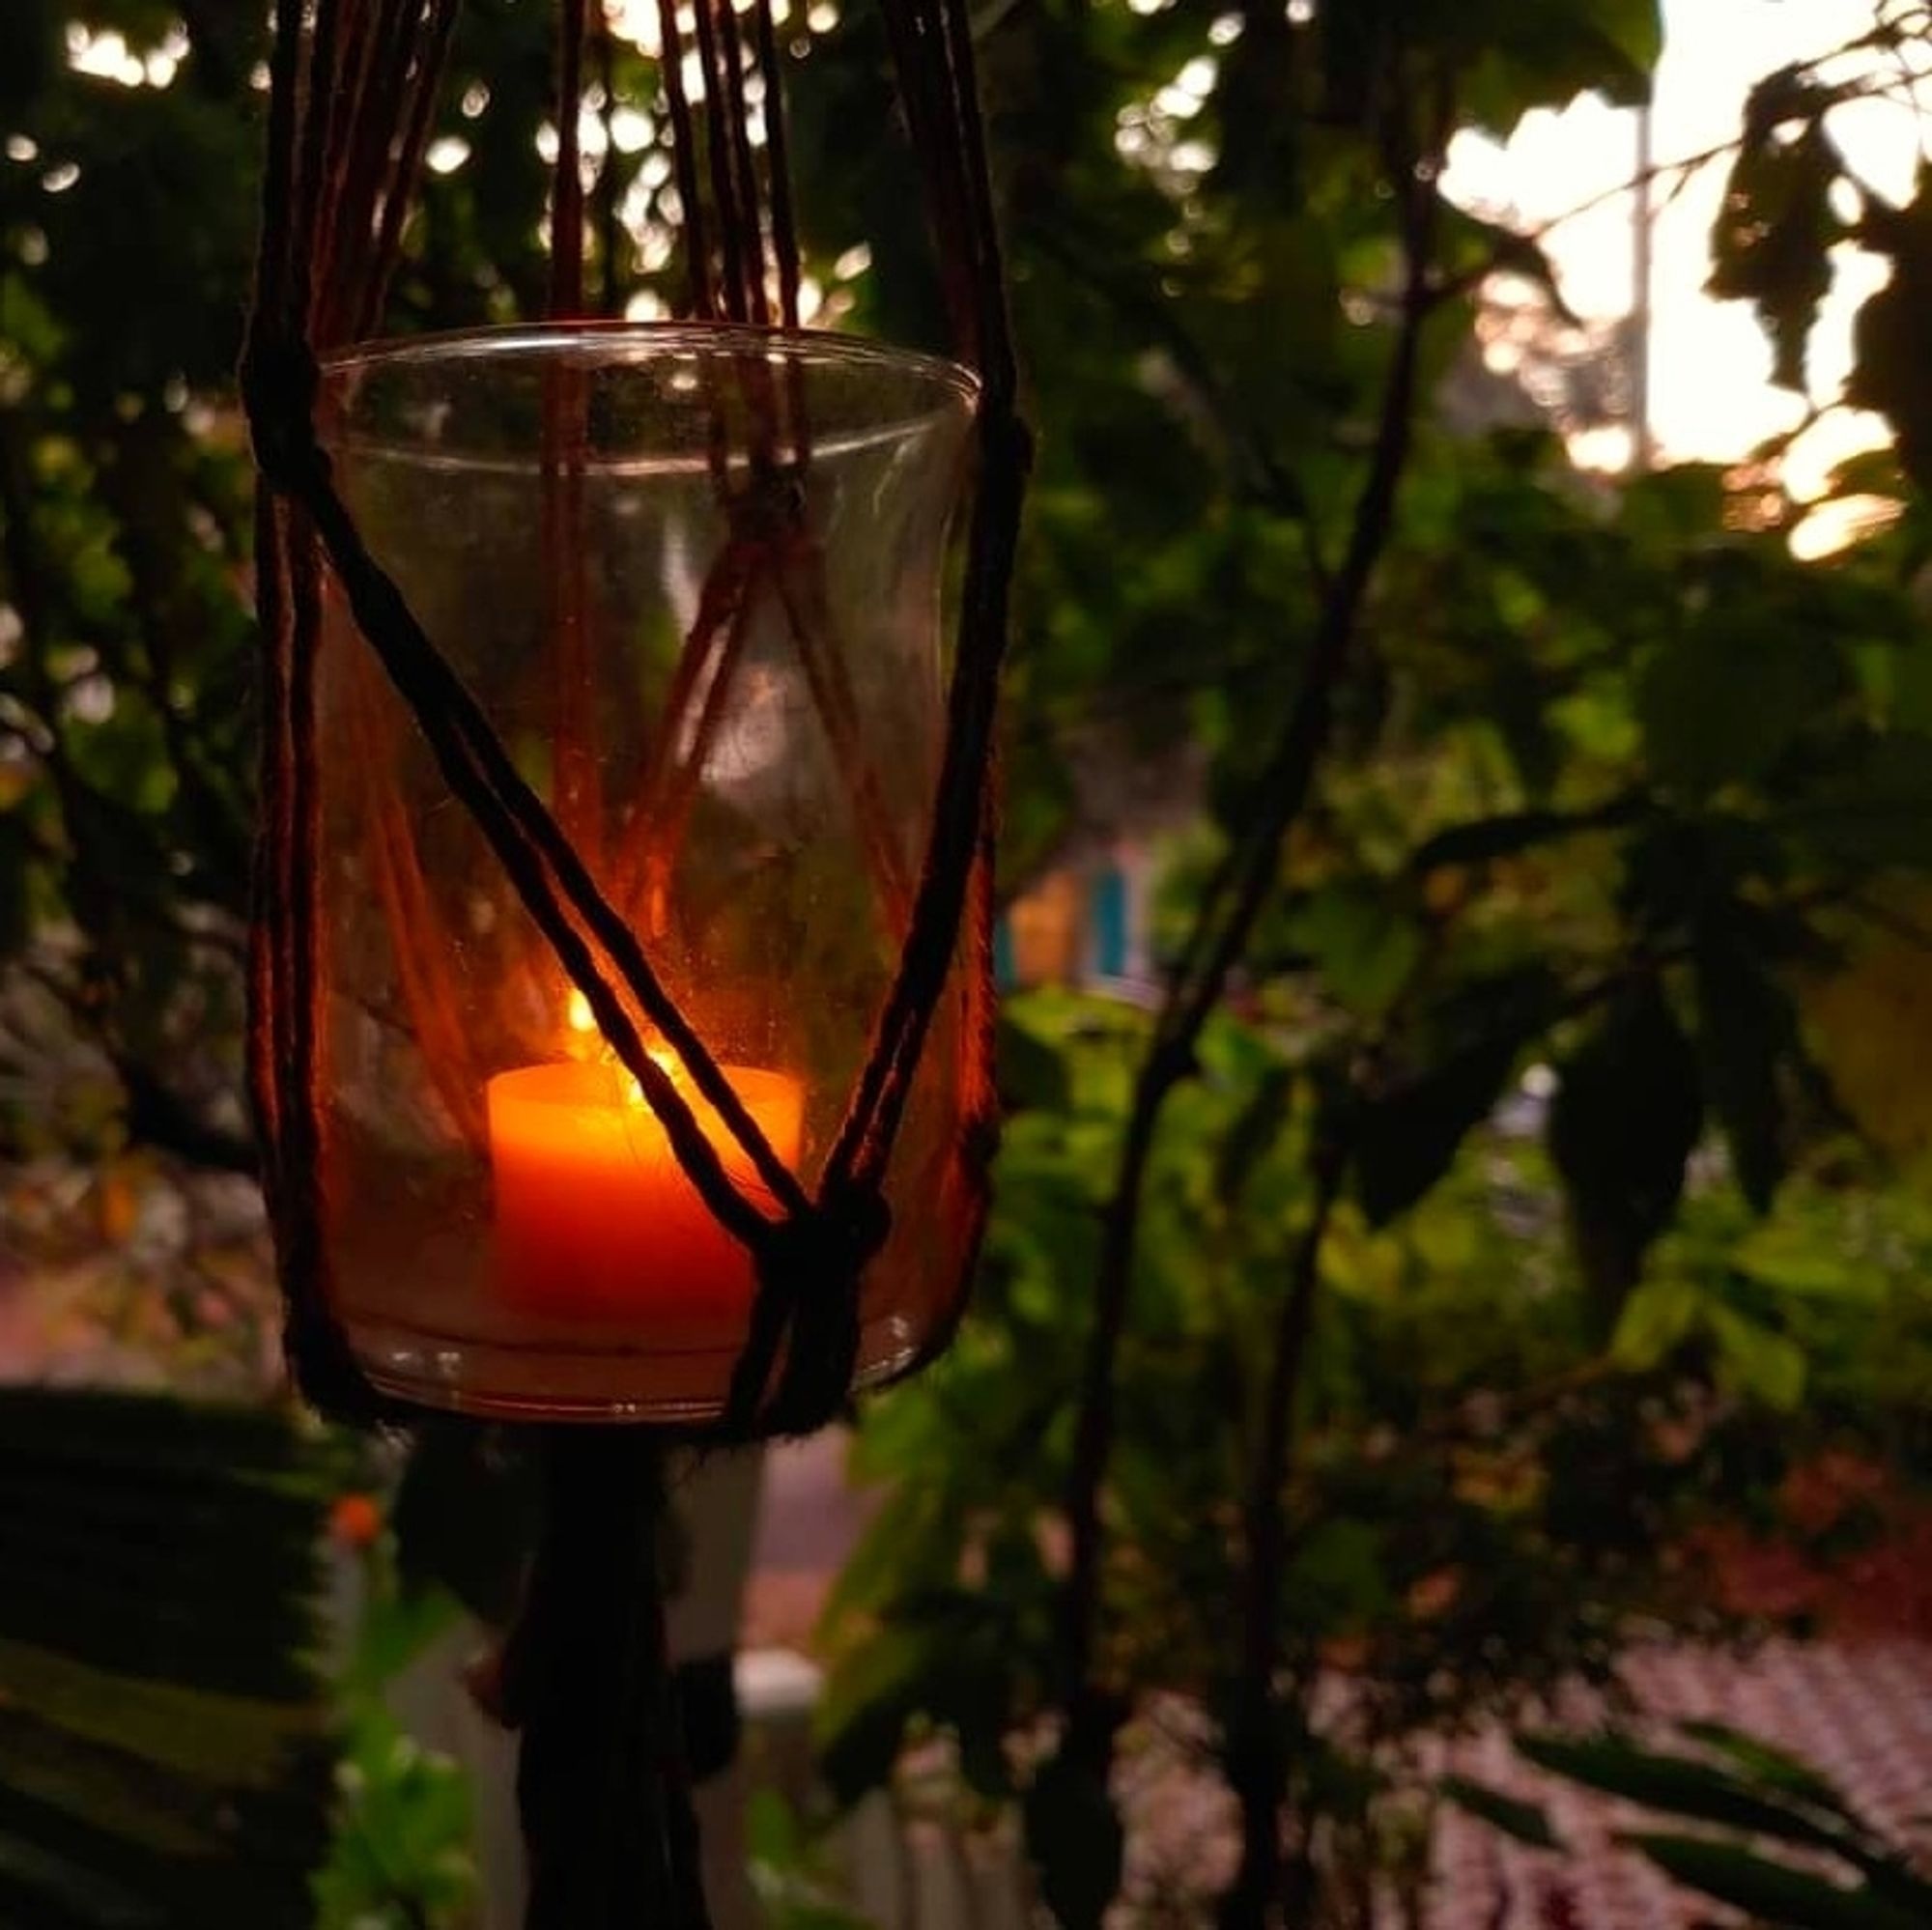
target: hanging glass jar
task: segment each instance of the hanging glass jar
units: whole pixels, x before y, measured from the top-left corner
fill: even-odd
[[[901,953],[933,809],[948,715],[941,581],[976,399],[974,379],[951,364],[823,334],[711,326],[568,325],[381,344],[326,359],[316,420],[339,491],[362,536],[713,1056],[774,1156],[811,1194],[839,1128]],[[319,656],[318,965],[321,1222],[328,1299],[366,1376],[387,1394],[485,1414],[699,1419],[719,1412],[746,1334],[756,1279],[751,1252],[698,1196],[634,1077],[615,1057],[329,582]],[[975,1147],[978,935],[968,932],[933,1019],[884,1184],[892,1228],[861,1278],[858,1380],[874,1382],[911,1364],[957,1306],[983,1203]],[[640,1028],[743,1194],[780,1217],[773,1188],[662,1039]]]

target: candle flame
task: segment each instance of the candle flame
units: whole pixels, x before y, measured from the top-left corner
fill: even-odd
[[[593,1057],[615,1064],[615,1054],[602,1037],[589,1003],[582,991],[572,986],[566,996],[565,1020],[570,1036],[565,1049],[575,1058]],[[653,1043],[646,1046],[648,1056],[656,1065],[682,1088],[688,1081],[682,1064],[667,1044]],[[621,1089],[626,1102],[640,1109],[647,1109],[647,1102],[636,1077],[625,1075]]]
[[[667,1046],[653,1045],[646,1048],[647,1058],[681,1090],[687,1085],[687,1078],[681,1063]],[[623,1080],[623,1096],[628,1105],[640,1110],[650,1110],[639,1082],[628,1073]]]

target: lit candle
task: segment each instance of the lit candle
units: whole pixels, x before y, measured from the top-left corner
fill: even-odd
[[[733,1344],[742,1337],[755,1283],[747,1249],[718,1224],[681,1168],[664,1128],[627,1070],[607,1060],[555,1062],[504,1072],[488,1081],[487,1104],[494,1179],[494,1260],[497,1291],[506,1302],[528,1314],[636,1327],[641,1337],[670,1349]],[[722,1072],[784,1164],[796,1165],[802,1129],[803,1091],[799,1081],[780,1072],[727,1064]],[[674,1079],[734,1183],[764,1209],[775,1204],[714,1107],[699,1097],[668,1054],[652,1053]],[[573,1000],[573,1023],[589,1021]]]

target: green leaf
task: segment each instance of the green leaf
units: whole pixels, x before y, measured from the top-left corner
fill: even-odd
[[[1058,1754],[1043,1766],[1026,1794],[1024,1808],[1025,1836],[1044,1902],[1065,1930],[1097,1930],[1120,1889],[1124,1866],[1124,1830],[1103,1776]]]
[[[1851,766],[1820,780],[1778,809],[1772,821],[1811,847],[1821,862],[1841,866],[1932,868],[1932,734],[1898,729],[1856,747]]]
[[[1396,59],[1434,54],[1458,72],[1458,107],[1482,128],[1506,136],[1524,113],[1540,106],[1561,106],[1584,91],[1594,89],[1622,103],[1645,98],[1661,44],[1661,23],[1656,0],[1572,0],[1572,4],[1524,9],[1509,0],[1469,0],[1462,6],[1415,6],[1412,0],[1357,0],[1323,16],[1329,78],[1337,108],[1359,115],[1378,83],[1393,87]]]
[[[822,1876],[813,1845],[789,1802],[776,1790],[760,1789],[751,1793],[745,1807],[745,1840],[752,1880],[768,1930],[867,1930],[867,1922],[839,1901]]]
[[[237,1785],[272,1788],[291,1752],[320,1729],[315,1712],[273,1701],[239,1697],[101,1670],[56,1651],[0,1639],[0,1684],[4,1686],[7,1706],[78,1740],[128,1752],[182,1777],[199,1778],[213,1774]]]
[[[1623,800],[1588,812],[1537,809],[1506,813],[1456,825],[1435,835],[1415,850],[1410,861],[1410,871],[1419,874],[1440,867],[1477,865],[1513,856],[1591,829],[1611,828],[1636,812],[1635,801]]]
[[[1916,1905],[1897,1905],[1875,1896],[1868,1888],[1851,1889],[1728,1843],[1706,1837],[1661,1832],[1634,1832],[1619,1839],[1645,1856],[1673,1880],[1780,1930],[1922,1930],[1932,1907],[1932,1887],[1921,1886],[1922,1896]]]
[[[935,1660],[929,1639],[900,1629],[888,1629],[840,1660],[831,1676],[814,1720],[821,1740],[819,1767],[830,1794],[842,1808],[855,1804],[870,1791],[888,1785],[903,1746],[907,1727],[924,1704],[926,1679]]]
[[[308,1922],[308,1879],[326,1845],[330,1756],[315,1663],[320,1624],[318,1546],[334,1472],[328,1444],[301,1436],[277,1411],[205,1407],[148,1397],[0,1389],[0,1898],[12,1887],[37,1896],[33,1908],[8,1901],[9,1920],[143,1925],[181,1930],[235,1921],[289,1930]]]
[[[1731,783],[1755,783],[1766,780],[1800,733],[1835,703],[1844,690],[1843,667],[1830,638],[1760,620],[1744,622],[1722,611],[1667,643],[1653,656],[1638,687],[1637,706],[1650,766],[1660,781],[1693,798],[1703,798]]]
[[[1827,1777],[1797,1756],[1722,1722],[1707,1719],[1688,1719],[1677,1722],[1679,1732],[1728,1758],[1732,1765],[1755,1782],[1779,1794],[1829,1811],[1850,1823],[1854,1821],[1841,1794]]]
[[[1854,365],[1845,390],[1847,401],[1883,414],[1895,434],[1903,465],[1922,493],[1932,489],[1932,380],[1923,352],[1923,318],[1932,308],[1932,168],[1921,164],[1915,199],[1903,209],[1893,210],[1872,198],[1866,201],[1861,240],[1889,262],[1890,277],[1860,309],[1853,328]]]
[[[966,1527],[959,1505],[938,1483],[899,1484],[889,1489],[861,1539],[844,1563],[825,1604],[821,1626],[829,1631],[848,1617],[876,1612],[900,1592],[940,1587],[955,1578]]]
[[[379,1702],[364,1707],[358,1715],[329,1862],[317,1878],[317,1930],[357,1930],[373,1920],[441,1925],[467,1920],[475,1901],[474,1827],[469,1780],[456,1761],[420,1747]]]
[[[752,1860],[786,1870],[795,1868],[805,1859],[806,1843],[796,1812],[781,1792],[770,1787],[753,1790],[746,1802],[744,1827],[746,1849]]]
[[[1722,1304],[1714,1303],[1705,1308],[1705,1318],[1717,1347],[1720,1378],[1728,1388],[1754,1398],[1775,1410],[1787,1413],[1796,1410],[1804,1392],[1808,1368],[1804,1350],[1794,1341]]]
[[[1551,1155],[1564,1181],[1575,1246],[1600,1332],[1608,1333],[1639,1276],[1645,1252],[1672,1221],[1683,1190],[1686,1164],[1702,1128],[1703,1101],[1697,1060],[1658,983],[1650,980],[1616,999],[1581,1044],[1562,1062],[1548,1128]]]
[[[1747,299],[1754,305],[1774,346],[1774,382],[1802,394],[1806,391],[1805,357],[1809,335],[1833,274],[1828,252],[1841,232],[1828,198],[1842,170],[1840,157],[1821,117],[1838,97],[1788,68],[1756,84],[1747,107],[1745,132],[1728,180],[1712,237],[1713,269],[1707,288],[1719,299]],[[1804,122],[1795,139],[1784,131],[1793,119]]]
[[[1786,1123],[1780,1066],[1799,1047],[1794,1005],[1750,945],[1747,925],[1729,910],[1719,909],[1699,919],[1693,942],[1693,966],[1706,1093],[1723,1129],[1740,1187],[1756,1212],[1769,1212],[1786,1170]]]
[[[1542,1850],[1562,1850],[1566,1846],[1549,1822],[1542,1805],[1510,1796],[1488,1785],[1458,1774],[1439,1777],[1435,1786],[1441,1797],[1520,1842]]]
[[[1420,1200],[1448,1171],[1465,1136],[1491,1115],[1515,1063],[1520,1046],[1513,1040],[1475,1047],[1424,1073],[1367,1108],[1355,1141],[1355,1172],[1361,1204],[1373,1226],[1384,1225]]]
[[[1888,1286],[1881,1272],[1842,1247],[1836,1226],[1829,1222],[1822,1226],[1807,1218],[1791,1219],[1776,1218],[1759,1223],[1730,1253],[1730,1265],[1740,1276],[1774,1290],[1776,1293],[1871,1305],[1886,1298]]]
[[[1291,1068],[1277,1065],[1266,1068],[1220,1142],[1215,1164],[1215,1187],[1225,1201],[1237,1202],[1251,1176],[1279,1139],[1293,1112],[1298,1085]]]
[[[1293,911],[1286,922],[1288,940],[1311,953],[1323,977],[1325,988],[1344,1005],[1369,1019],[1384,1014],[1401,994],[1421,959],[1424,944],[1422,928],[1412,909],[1391,890],[1372,880],[1350,880],[1324,888]]]
[[[1449,1169],[1465,1136],[1491,1114],[1522,1049],[1548,1023],[1550,981],[1543,968],[1533,966],[1461,986],[1424,1024],[1442,1039],[1443,1056],[1418,1072],[1399,1078],[1361,1110],[1354,1139],[1354,1170],[1358,1197],[1372,1224],[1383,1225],[1418,1201]]]
[[[1693,1282],[1668,1277],[1644,1282],[1626,1299],[1610,1342],[1611,1358],[1632,1372],[1646,1373],[1667,1359],[1701,1324],[1704,1297]]]
[[[279,1416],[143,1398],[16,1389],[0,1391],[0,1636],[67,1654],[95,1667],[232,1695],[299,1702],[314,1689],[320,1517],[328,1494],[320,1449],[305,1468],[292,1429]],[[145,1604],[140,1618],[125,1613],[130,1599]]]
[[[1729,1771],[1690,1757],[1646,1748],[1619,1736],[1607,1733],[1581,1739],[1541,1735],[1519,1738],[1518,1749],[1538,1767],[1608,1795],[1688,1820],[1720,1825],[1799,1846],[1843,1854],[1848,1847],[1858,1847],[1841,1827],[1796,1808],[1781,1797],[1765,1793]]]
[[[1039,1030],[1021,1021],[1009,1007],[1002,1009],[996,1032],[996,1083],[1003,1106],[1009,1111],[1028,1109],[1062,1113],[1071,1106],[1072,1083],[1065,1055],[1058,1043]]]
[[[1380,1524],[1370,1520],[1329,1519],[1315,1524],[1297,1538],[1289,1565],[1284,1593],[1297,1604],[1296,1615],[1301,1626],[1334,1630],[1357,1629],[1389,1609],[1396,1596],[1390,1580],[1388,1537]]]
[[[1889,722],[1899,728],[1922,735],[1932,731],[1932,639],[1921,635],[1885,652],[1885,714]]]
[[[354,1652],[343,1677],[347,1691],[379,1697],[389,1683],[462,1619],[465,1610],[455,1597],[437,1587],[372,1590],[359,1617]]]

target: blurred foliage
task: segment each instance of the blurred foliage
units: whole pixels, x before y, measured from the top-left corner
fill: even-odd
[[[745,1836],[753,1887],[768,1930],[865,1930],[865,1921],[840,1903],[837,1879],[824,1866],[822,1851],[806,1826],[777,1791],[766,1789],[753,1791],[747,1803]]]
[[[1155,1149],[1119,1371],[1099,1673],[1117,1707],[1141,1715],[1174,1695],[1233,1716],[1245,1484],[1293,1259],[1314,1205],[1309,1150],[1325,1121],[1352,1148],[1296,1391],[1280,1622],[1289,1921],[1352,1922],[1412,1877],[1413,1738],[1515,1708],[1561,1677],[1605,1680],[1635,1626],[1719,1633],[1699,1524],[1762,1515],[1799,1459],[1848,1437],[1925,1473],[1932,1342],[1924,1209],[1911,1174],[1926,1090],[1908,1052],[1922,968],[1932,715],[1922,714],[1924,513],[1902,484],[1883,527],[1852,549],[1803,558],[1772,447],[1752,466],[1594,478],[1473,372],[1487,270],[1541,270],[1532,237],[1449,220],[1425,271],[1445,292],[1423,339],[1430,395],[1325,763],[1197,1078],[1175,1093]],[[1156,937],[1178,945],[1221,848],[1238,833],[1339,555],[1396,325],[1402,138],[1447,99],[1459,125],[1497,129],[1587,85],[1627,96],[1657,51],[1649,8],[1547,7],[1528,40],[1476,10],[1316,8],[1302,23],[1180,4],[1159,11],[1019,9],[986,43],[1041,463],[1021,595],[1013,712],[1017,862],[1078,828],[1083,759],[1134,765],[1205,751],[1209,825],[1179,847]],[[1089,1303],[1146,1024],[1122,1008],[1042,994],[1009,1004],[1001,1068],[1010,1115],[978,1305],[949,1360],[867,1410],[854,1466],[885,1498],[827,1613],[837,1672],[825,1759],[841,1798],[892,1780],[932,1742],[952,1751],[963,1815],[1022,1805],[1047,1900],[1065,1922],[1094,1922],[1125,1879],[1114,1797],[1052,1760],[1065,1554],[1055,1523],[1068,1483]],[[1717,293],[1755,301],[1794,383],[1834,246],[1851,238],[1900,259],[1904,229],[1821,214],[1832,111],[1888,83],[1853,56],[1853,79],[1772,76],[1750,104],[1715,248]],[[914,326],[922,284],[878,248],[867,312]],[[1861,362],[1849,390],[1911,435],[1910,408]],[[847,154],[855,210],[876,157]]]
[[[356,1604],[355,1643],[336,1686],[342,1731],[331,1844],[315,1885],[317,1930],[462,1930],[473,1922],[477,1892],[476,1847],[469,1783],[460,1765],[424,1747],[403,1730],[385,1697],[399,1674],[458,1621],[459,1604],[440,1588],[416,1584],[402,1574],[398,1542],[372,1496],[352,1493],[336,1505],[336,1540],[355,1551]]]
[[[1600,1289],[1573,1242],[1545,1129],[1549,1109],[1514,1082],[1501,1108],[1465,1136],[1445,1176],[1409,1209],[1378,1227],[1359,1203],[1339,1209],[1325,1248],[1322,1298],[1301,1384],[1299,1446],[1287,1495],[1290,1559],[1279,1606],[1300,1895],[1337,1909],[1366,1863],[1391,1875],[1391,1828],[1416,1801],[1413,1740],[1524,1706],[1564,1679],[1605,1682],[1633,1627],[1724,1633],[1698,1532],[1713,1519],[1774,1522],[1779,1486],[1829,1443],[1858,1440],[1921,1478],[1932,1469],[1924,1393],[1932,1384],[1931,1216],[1918,1192],[1889,1184],[1870,1154],[1837,1140],[1757,1216],[1714,1146],[1694,1158],[1672,1220],[1606,1330]],[[882,1490],[880,1510],[826,1610],[837,1665],[827,1717],[827,1770],[841,1799],[893,1780],[908,1749],[943,1738],[955,1754],[965,1815],[1019,1800],[1055,1690],[1058,1551],[1049,1521],[1067,1474],[1082,1332],[1065,1314],[1090,1277],[1138,1028],[1117,1006],[1038,993],[1009,1006],[1009,1023],[1061,1049],[1068,1101],[1010,1118],[980,1301],[948,1360],[867,1410],[853,1468]],[[1224,1020],[1208,1034],[1204,1079],[1180,1094],[1156,1156],[1121,1378],[1122,1431],[1111,1480],[1106,1678],[1131,1709],[1179,1693],[1217,1709],[1233,1689],[1231,1613],[1240,1577],[1236,1506],[1290,1250],[1306,1210],[1308,1099],[1293,1100],[1303,1036]],[[1094,1845],[1102,1819],[1037,1831],[1045,1848]]]
[[[276,1412],[190,1405],[153,1397],[0,1389],[0,1919],[86,1930],[203,1930],[217,1923],[297,1927],[310,1922],[310,1879],[327,1847],[333,1740],[321,1667],[323,1576],[319,1555],[326,1501],[340,1476],[333,1454]]]
[[[1763,1741],[1713,1721],[1679,1722],[1675,1747],[1661,1747],[1613,1731],[1582,1739],[1531,1735],[1519,1746],[1535,1767],[1655,1814],[1656,1821],[1695,1826],[1694,1832],[1654,1827],[1623,1830],[1618,1839],[1687,1889],[1778,1930],[1906,1930],[1932,1917],[1932,1884],[1907,1845],[1890,1841],[1854,1809],[1831,1780],[1807,1763]],[[1444,1793],[1512,1835],[1543,1850],[1562,1847],[1539,1807],[1474,1784],[1449,1779]]]
[[[0,679],[0,956],[6,969],[0,1143],[16,1155],[151,1143],[203,1164],[252,1171],[235,1076],[251,752],[245,448],[227,398],[246,282],[258,115],[248,77],[263,37],[218,24],[190,51],[171,9],[135,4],[70,7],[10,7],[7,122],[0,185],[0,558],[9,636]],[[174,85],[132,85],[72,66],[74,48],[99,32],[122,35],[128,60],[180,64]]]

